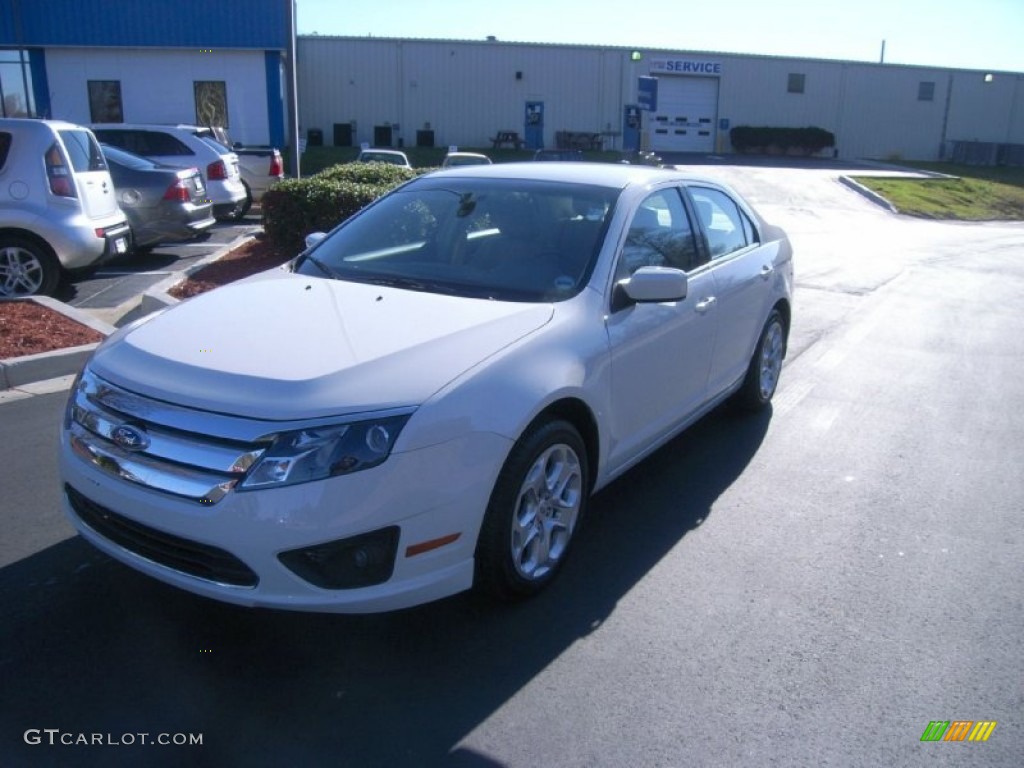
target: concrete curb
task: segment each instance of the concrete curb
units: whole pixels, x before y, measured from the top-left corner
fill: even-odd
[[[838,181],[864,197],[873,203],[885,209],[894,214],[899,214],[898,209],[882,196],[859,183],[850,177],[845,175],[840,175]]]
[[[180,300],[170,295],[169,290],[206,266],[256,238],[256,234],[243,234],[226,244],[221,248],[205,257],[187,269],[168,277],[143,293],[138,306],[138,318],[180,303]]]
[[[44,380],[77,373],[99,343],[90,344],[0,360],[0,390],[13,389]],[[30,299],[17,299],[21,301],[31,301],[63,315],[108,337],[117,329],[85,312],[48,297],[37,296]]]

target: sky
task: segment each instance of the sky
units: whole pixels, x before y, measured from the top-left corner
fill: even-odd
[[[1024,72],[1024,0],[717,0],[675,0],[640,3],[623,0],[512,0],[502,3],[485,0],[296,0],[298,34],[468,40],[482,40],[491,35],[502,41],[620,46],[628,48],[739,53],[879,62],[884,39],[886,63]]]

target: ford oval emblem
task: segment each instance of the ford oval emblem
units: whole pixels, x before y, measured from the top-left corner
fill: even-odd
[[[142,429],[126,424],[121,424],[114,428],[111,433],[111,439],[116,445],[125,450],[132,451],[141,451],[146,449],[150,444],[150,440]]]

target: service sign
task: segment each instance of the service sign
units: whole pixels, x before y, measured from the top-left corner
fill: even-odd
[[[651,74],[701,75],[710,76],[722,75],[722,62],[685,58],[651,59],[650,64]]]

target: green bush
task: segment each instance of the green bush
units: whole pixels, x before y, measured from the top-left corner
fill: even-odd
[[[329,167],[318,174],[307,178],[287,180],[278,183],[265,193],[262,203],[264,229],[268,239],[273,245],[295,252],[304,249],[304,237],[314,231],[327,232],[358,211],[395,187],[429,169],[413,170],[399,166],[380,163],[351,163]]]
[[[788,127],[770,127],[736,126],[730,130],[730,140],[735,150],[740,153],[764,153],[789,154],[794,152],[809,155],[814,154],[826,148],[835,146],[835,138],[833,133],[818,127],[792,128]]]

